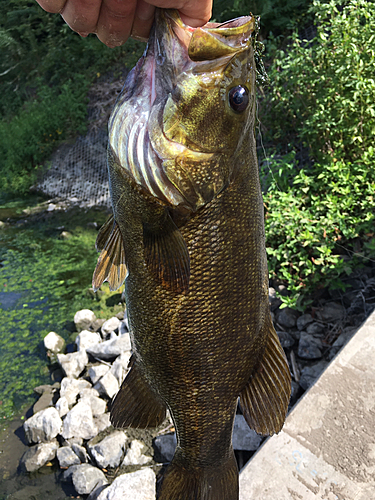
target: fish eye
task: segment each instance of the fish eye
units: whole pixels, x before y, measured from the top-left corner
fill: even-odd
[[[230,90],[228,95],[230,107],[237,113],[242,113],[247,108],[249,101],[248,89],[243,86],[239,85],[234,87]]]

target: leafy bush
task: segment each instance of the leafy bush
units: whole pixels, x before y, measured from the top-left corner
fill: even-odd
[[[270,72],[271,87],[262,104],[262,121],[266,128],[266,138],[278,143],[277,147],[269,148],[269,166],[264,167],[267,247],[271,276],[284,279],[291,296],[282,299],[290,306],[302,307],[306,296],[318,287],[329,286],[334,288],[342,286],[339,277],[344,272],[349,273],[359,261],[355,259],[347,260],[342,254],[353,253],[355,239],[361,238],[364,251],[370,254],[374,245],[375,221],[375,150],[373,146],[375,134],[375,4],[364,0],[348,0],[340,10],[333,1],[314,0],[313,10],[316,17],[317,37],[309,42],[302,42],[294,33],[287,50],[277,50]]]
[[[41,86],[35,99],[29,102],[8,123],[4,120],[0,122],[0,166],[1,190],[3,191],[25,193],[35,181],[39,170],[44,160],[49,156],[60,140],[68,138],[78,132],[84,133],[86,125],[86,97],[88,82],[81,78],[76,77],[74,82],[68,82],[63,84],[60,91],[46,86]]]
[[[318,159],[327,154],[334,158],[342,158],[350,161],[361,156],[373,142],[375,134],[375,3],[364,0],[348,0],[342,9],[337,8],[335,1],[315,0],[312,8],[317,28],[317,36],[309,42],[300,40],[296,31],[286,49],[276,51],[269,76],[272,83],[271,90],[264,104],[262,120],[268,135],[286,147],[296,139],[304,146],[308,147],[312,156]]]

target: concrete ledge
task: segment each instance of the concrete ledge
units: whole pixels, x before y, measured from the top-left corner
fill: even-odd
[[[268,439],[240,474],[240,500],[375,500],[375,310],[350,341],[330,364],[315,384],[305,395],[288,416],[283,429],[279,434]]]

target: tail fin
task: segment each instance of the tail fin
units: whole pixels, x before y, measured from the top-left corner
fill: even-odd
[[[189,467],[188,463],[182,464],[178,459],[178,450],[176,455],[161,481],[161,485],[159,489],[158,500],[238,500],[239,496],[238,471],[236,460],[233,451],[231,456],[223,463],[215,466],[205,467]]]

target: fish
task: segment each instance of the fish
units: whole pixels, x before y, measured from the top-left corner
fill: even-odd
[[[97,248],[101,253],[92,279],[95,291],[107,280],[112,291],[125,283],[125,297],[132,348],[131,368],[111,406],[111,422],[116,427],[154,427],[162,424],[168,409],[178,435],[176,451],[160,482],[158,500],[237,500],[239,496],[238,470],[232,443],[232,433],[238,400],[244,417],[250,428],[263,435],[271,435],[281,430],[287,413],[291,384],[288,363],[272,323],[268,299],[268,274],[265,243],[264,212],[256,153],[255,133],[256,99],[256,66],[254,55],[256,20],[252,14],[222,23],[209,23],[201,28],[193,28],[183,23],[176,10],[157,9],[155,20],[145,52],[128,76],[109,120],[108,167],[113,214],[97,235]]]

